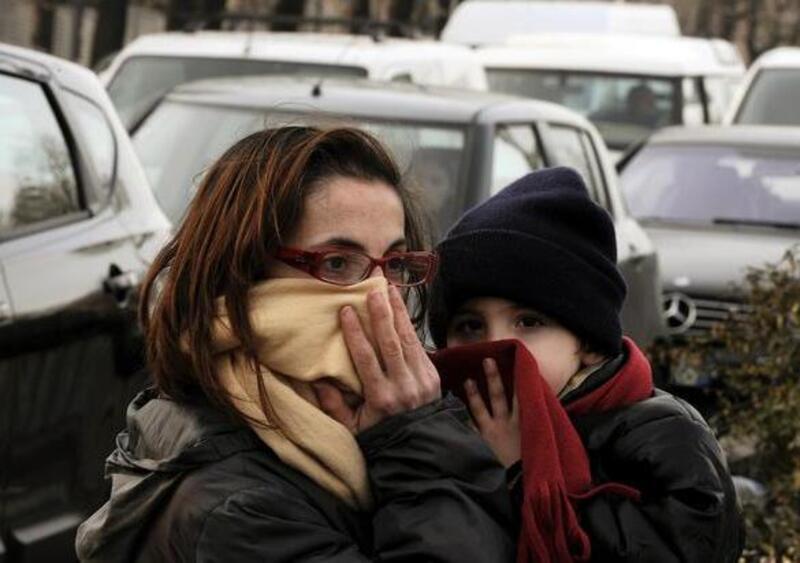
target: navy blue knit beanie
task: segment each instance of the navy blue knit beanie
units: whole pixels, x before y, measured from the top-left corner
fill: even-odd
[[[572,169],[560,167],[540,170],[524,176],[462,216],[437,248],[441,260],[437,278],[432,286],[429,319],[432,339],[440,349],[445,346],[448,323],[460,305],[471,298],[482,296],[504,298],[533,308],[560,323],[596,352],[613,355],[620,352],[622,333],[619,314],[626,294],[626,285],[616,266],[616,245],[613,221],[607,212],[591,200],[581,177]]]

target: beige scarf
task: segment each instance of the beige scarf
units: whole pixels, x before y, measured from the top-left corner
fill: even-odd
[[[349,355],[340,326],[339,312],[346,304],[354,307],[368,332],[369,324],[365,298],[372,289],[388,290],[385,278],[373,278],[352,286],[343,287],[307,279],[273,279],[254,286],[249,293],[249,314],[256,340],[256,350],[261,369],[261,381],[283,431],[266,427],[266,418],[260,406],[257,375],[244,358],[240,344],[231,331],[223,301],[218,302],[218,317],[214,322],[212,335],[220,381],[231,395],[235,406],[242,414],[257,422],[251,424],[254,431],[281,459],[354,508],[365,510],[371,509],[371,497],[365,460],[355,438],[347,428],[320,410],[311,383],[322,378],[333,378],[354,393],[361,395],[361,383]]]

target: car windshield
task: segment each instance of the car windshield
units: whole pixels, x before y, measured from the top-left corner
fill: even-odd
[[[175,102],[167,100],[151,115],[135,133],[133,142],[157,199],[168,216],[176,224],[180,221],[207,168],[233,143],[247,135],[264,128],[290,124],[316,123],[320,120],[294,114],[266,113],[262,110],[233,108]],[[356,125],[373,133],[387,145],[410,184],[419,189],[422,204],[437,225],[449,225],[456,219],[461,209],[461,195],[457,188],[466,134],[460,128],[420,123],[343,120],[336,118],[336,125]]]
[[[742,124],[791,125],[795,126],[800,125],[800,111],[798,107],[798,100],[800,96],[800,69],[767,69],[760,71],[750,87],[745,100],[739,111],[735,121]]]
[[[654,130],[667,125],[680,123],[682,117],[680,82],[676,79],[641,76],[543,70],[487,68],[487,76],[492,90],[549,101],[569,107],[587,117],[596,125],[610,149],[620,150],[645,137]]]
[[[800,149],[769,149],[722,146],[687,146],[662,145],[646,147],[628,163],[621,175],[622,188],[632,214],[638,218],[668,222],[685,222],[796,226],[800,221]]]
[[[253,60],[229,58],[171,57],[143,56],[129,58],[114,76],[108,88],[109,94],[124,124],[129,128],[145,114],[156,101],[177,85],[196,80],[217,77],[268,74],[295,74],[315,76],[326,76],[331,75],[361,77],[367,76],[366,69],[353,66],[316,64],[262,60]]]

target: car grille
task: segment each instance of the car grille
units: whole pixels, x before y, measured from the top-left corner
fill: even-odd
[[[740,318],[747,315],[748,310],[747,306],[737,301],[723,300],[675,292],[663,294],[663,312],[668,331],[671,335],[694,336],[708,335],[714,325],[733,317]]]

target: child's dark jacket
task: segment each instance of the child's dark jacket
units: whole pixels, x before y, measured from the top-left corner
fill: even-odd
[[[618,496],[600,495],[579,504],[579,516],[582,526],[591,539],[593,561],[697,562],[706,563],[736,561],[742,549],[742,525],[733,485],[718,444],[706,423],[692,407],[668,393],[657,391],[654,397],[615,412],[579,416],[572,419],[587,450],[595,482],[616,481],[635,486],[643,495],[638,503]]]
[[[526,352],[521,352],[522,344],[515,343],[514,375],[520,405],[523,460],[507,471],[512,496],[520,508],[520,541],[517,562],[547,560],[559,563],[586,560],[601,562],[686,562],[711,563],[736,561],[742,549],[743,529],[735,492],[721,449],[707,424],[689,404],[667,393],[653,389],[648,362],[632,341],[626,339],[624,352],[590,375],[579,387],[558,400],[539,383],[529,385],[541,377],[522,379],[526,374]],[[448,361],[458,360],[462,367],[469,365],[463,360],[474,352],[485,357],[487,349],[476,349],[464,355],[454,350]],[[500,362],[510,343],[489,344],[491,350],[504,352],[494,358]]]
[[[616,482],[634,486],[642,494],[638,501],[613,494],[599,494],[576,504],[580,525],[591,539],[591,560],[602,562],[686,562],[709,563],[736,561],[742,550],[743,529],[734,488],[719,445],[704,419],[689,404],[666,392],[656,390],[652,397],[617,410],[569,415],[588,454],[593,484]],[[561,400],[569,414],[570,406],[595,390],[605,381],[618,375],[630,357],[630,350],[626,349],[622,356],[610,362]]]

